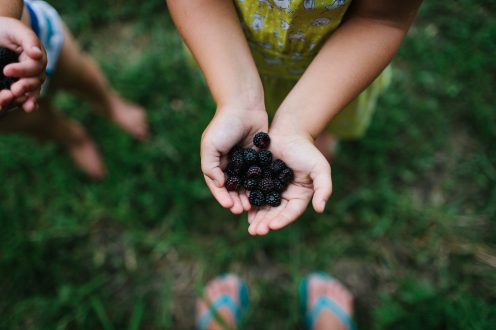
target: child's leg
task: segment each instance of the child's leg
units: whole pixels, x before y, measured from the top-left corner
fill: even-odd
[[[0,133],[16,133],[27,134],[42,140],[50,140],[64,145],[68,150],[74,162],[81,170],[94,179],[102,179],[105,175],[105,168],[99,152],[95,144],[80,124],[63,116],[60,112],[54,110],[46,100],[40,100],[40,106],[38,110],[29,114],[21,111],[14,112],[7,117],[0,121]]]
[[[139,140],[145,140],[148,136],[148,126],[144,109],[121,98],[116,91],[112,89],[98,66],[90,57],[81,51],[66,26],[64,24],[64,44],[58,59],[56,71],[51,82],[55,87],[67,90],[79,95],[91,103],[94,109],[109,118],[124,130]]]

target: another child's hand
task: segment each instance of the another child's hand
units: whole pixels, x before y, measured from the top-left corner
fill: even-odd
[[[202,135],[201,146],[201,166],[207,185],[216,199],[224,208],[229,208],[234,214],[239,214],[250,209],[250,204],[245,193],[233,192],[228,192],[224,185],[225,181],[225,175],[223,171],[227,163],[227,157],[232,148],[237,145],[247,147],[252,145],[252,138],[258,131],[268,131],[268,118],[267,113],[263,110],[251,110],[241,109],[236,106],[226,106],[218,109],[215,115]]]
[[[10,64],[5,67],[3,71],[4,75],[19,78],[16,82],[12,84],[9,90],[4,90],[0,91],[0,110],[14,106],[20,106],[27,112],[35,111],[38,106],[38,101],[41,86],[45,78],[46,56],[41,43],[33,31],[18,20],[6,17],[0,17],[0,46],[11,49],[19,55],[19,62]]]
[[[253,209],[249,211],[248,216],[249,226],[248,230],[251,235],[265,235],[271,230],[281,229],[296,220],[305,210],[313,195],[312,203],[316,212],[323,213],[326,203],[332,192],[331,169],[327,160],[314,145],[311,137],[295,135],[286,135],[284,131],[279,134],[271,130],[269,133],[271,137],[271,144],[270,149],[273,153],[274,159],[282,159],[294,172],[294,179],[283,193],[281,205],[277,207],[263,207],[259,209]]]

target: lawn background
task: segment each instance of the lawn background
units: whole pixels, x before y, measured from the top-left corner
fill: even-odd
[[[231,215],[216,204],[205,185],[199,169],[199,139],[215,108],[202,78],[189,64],[164,4],[159,1],[117,0],[52,0],[84,49],[94,56],[119,92],[148,109],[153,138],[145,145],[138,144],[102,118],[91,113],[87,105],[68,95],[59,94],[55,102],[64,112],[81,121],[102,148],[109,171],[107,180],[95,184],[78,173],[60,147],[19,136],[0,136],[0,329],[187,329],[192,327],[195,297],[209,279],[222,272],[236,272],[248,280],[252,301],[244,329],[299,329],[297,283],[308,271],[325,270],[342,280],[356,296],[357,321],[360,329],[494,329],[496,324],[496,114],[495,109],[496,63],[496,1],[425,2],[394,63],[395,73],[391,89],[383,96],[367,136],[360,141],[342,143],[333,168],[334,193],[322,217],[309,209],[302,218],[286,229],[256,239],[247,234],[246,217]]]

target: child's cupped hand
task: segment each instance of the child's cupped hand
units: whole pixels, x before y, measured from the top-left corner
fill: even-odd
[[[0,111],[8,108],[17,106],[21,107],[24,111],[29,112],[36,110],[38,106],[38,100],[42,83],[45,80],[46,54],[40,41],[32,30],[16,19],[5,17],[0,17],[0,46],[7,48],[15,52],[19,55],[19,62],[10,64],[4,67],[3,74],[6,76],[18,78],[16,82],[11,85],[10,89],[0,91]]]
[[[248,212],[249,230],[250,235],[266,235],[272,230],[278,230],[295,221],[305,210],[311,199],[316,212],[322,213],[332,192],[331,169],[327,160],[315,146],[311,137],[292,135],[280,134],[271,130],[269,133],[271,137],[271,148],[274,158],[281,159],[294,171],[294,179],[283,193],[281,204],[277,207],[270,207],[254,208]]]
[[[228,155],[232,148],[237,145],[244,147],[248,147],[252,145],[253,136],[258,132],[263,131],[268,131],[268,117],[265,110],[246,110],[233,105],[229,105],[218,108],[215,115],[203,133],[201,141],[201,167],[207,184],[213,195],[222,207],[230,209],[232,213],[237,214],[250,210],[251,206],[245,192],[227,191],[225,184],[225,177],[224,170],[228,161]]]

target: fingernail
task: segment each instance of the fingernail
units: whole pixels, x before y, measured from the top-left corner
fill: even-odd
[[[36,52],[37,52],[41,54],[42,52],[40,48],[36,46],[35,45],[32,49]]]

